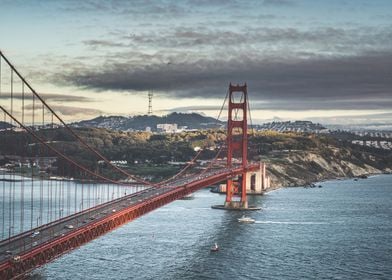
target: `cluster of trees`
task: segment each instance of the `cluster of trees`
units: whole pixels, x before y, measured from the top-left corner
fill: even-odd
[[[195,150],[196,146],[204,149],[199,158],[204,159],[209,159],[214,157],[218,148],[225,144],[226,138],[225,130],[203,130],[170,134],[154,134],[147,132],[126,132],[116,131],[100,128],[79,128],[75,130],[77,134],[96,150],[110,160],[124,160],[128,162],[128,168],[134,170],[136,165],[141,164],[155,166],[165,164],[170,161],[176,161],[185,162],[191,160],[196,154]],[[375,154],[380,158],[380,165],[392,165],[392,156],[382,151],[356,145],[353,145],[348,141],[325,135],[290,133],[282,133],[270,131],[252,132],[249,136],[249,157],[257,158],[261,155],[267,156],[274,151],[316,150],[326,158],[354,156],[358,161],[365,161]],[[63,128],[39,130],[35,132],[50,145],[70,158],[92,170],[104,169],[106,165],[99,165],[97,156],[80,144],[70,132]],[[0,135],[0,154],[5,155],[34,156],[38,154],[45,156],[57,156],[56,154],[25,132],[2,131]],[[76,177],[82,174],[75,174],[77,169],[69,165],[66,160],[58,160],[56,169]],[[330,147],[341,148],[341,153],[336,154]],[[169,173],[177,170],[171,170]]]

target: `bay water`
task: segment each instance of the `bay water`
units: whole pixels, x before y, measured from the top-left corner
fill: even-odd
[[[322,188],[284,188],[270,192],[263,196],[249,197],[250,203],[261,206],[263,210],[247,213],[257,221],[253,224],[243,224],[237,221],[244,213],[211,209],[211,205],[222,204],[224,200],[224,195],[215,194],[206,189],[196,192],[193,200],[179,200],[152,212],[82,247],[31,273],[27,279],[392,279],[392,175],[380,175],[356,181],[352,179],[321,182]],[[220,247],[219,252],[210,252],[210,248],[216,242]]]

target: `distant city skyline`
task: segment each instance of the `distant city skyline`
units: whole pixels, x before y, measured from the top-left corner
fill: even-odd
[[[156,1],[90,1],[0,0],[0,49],[56,111],[69,121],[91,118],[100,115],[127,115],[148,114],[148,91],[153,90],[153,113],[160,115],[172,112],[197,112],[216,118],[230,83],[247,83],[254,122],[260,123],[265,121],[305,119],[327,124],[392,123],[392,1],[382,0],[369,1],[361,0],[330,1],[306,0],[222,1],[218,0]]]

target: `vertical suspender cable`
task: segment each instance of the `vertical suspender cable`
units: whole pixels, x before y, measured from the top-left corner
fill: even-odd
[[[62,218],[63,214],[63,190],[64,174],[64,164],[62,167],[62,174],[59,183],[59,217]]]
[[[107,197],[106,201],[109,201],[110,199],[110,193],[109,184],[107,184]]]
[[[25,181],[24,170],[25,158],[23,157],[23,159],[21,165],[21,196],[20,209],[21,213],[20,214],[21,218],[20,225],[20,232],[23,232],[24,230],[24,185]],[[22,81],[22,109],[21,107],[22,115],[22,123],[24,123],[24,84]],[[24,138],[27,140],[26,134]],[[23,156],[25,155],[24,151],[23,153]]]
[[[49,178],[49,217],[50,221],[53,221],[52,218],[53,199],[53,181],[51,178],[53,175],[53,164],[50,169]],[[51,114],[51,132],[54,136],[53,114]],[[58,166],[58,160],[57,158],[56,163]],[[53,163],[54,165],[54,162]]]
[[[87,189],[87,208],[90,208],[90,195],[91,183],[89,183]]]
[[[249,98],[248,96],[247,102],[247,106],[249,114],[251,128],[252,130],[252,136],[256,135],[254,133],[254,131],[253,124],[251,115],[251,111],[250,106]]]
[[[2,173],[2,197],[3,201],[2,206],[2,223],[1,236],[2,236],[1,240],[5,239],[4,238],[4,236],[5,228],[4,230],[5,222],[5,178],[5,173],[3,170]],[[0,99],[2,95],[2,58],[0,55]],[[4,130],[2,134],[3,135],[2,140],[3,138],[4,143],[2,143],[2,147],[4,147],[5,141],[5,121],[4,123]],[[4,161],[5,163],[5,151],[2,151]],[[6,114],[4,112],[4,120],[5,118]]]
[[[58,201],[58,214],[59,218],[62,218],[62,201],[61,197],[62,191],[62,178],[60,178],[58,182],[58,199],[57,197]]]
[[[64,210],[65,206],[65,202],[64,199],[65,201],[64,192],[64,188],[65,180],[64,178],[61,182],[61,208],[60,210],[62,215],[61,215],[62,217],[66,215],[64,214],[66,214]]]
[[[82,179],[82,182],[81,195],[80,211],[83,211],[84,207],[84,179]],[[83,174],[83,178],[85,178],[85,174]]]
[[[58,220],[57,219],[57,194],[58,184],[58,180],[56,179],[54,183],[54,208],[53,206],[54,212],[54,219]],[[58,171],[57,174],[58,176]]]
[[[13,234],[15,221],[15,179],[16,165],[14,164],[13,170],[12,172],[11,185],[10,192],[11,190],[10,197],[10,203],[11,201],[10,210],[11,210],[10,215],[10,219],[12,215],[12,219],[10,222],[10,236],[14,235]],[[11,68],[10,84],[10,88],[11,106],[11,113],[13,116],[13,71]],[[13,120],[10,120],[11,125],[13,124]],[[15,157],[16,153],[14,150]],[[16,157],[15,158],[15,162],[16,162]]]
[[[40,225],[42,224],[44,219],[43,214],[43,193],[44,189],[43,172],[43,168],[45,165],[45,147],[42,145],[40,145],[40,161],[39,170],[40,190],[40,212],[39,217]],[[44,127],[44,107],[42,104],[42,121],[40,130],[43,131]]]
[[[2,239],[4,239],[5,235],[5,196],[5,188],[6,190],[5,181],[5,171],[3,171],[3,185],[2,183],[3,189],[2,195],[4,202],[3,204],[2,202]],[[4,124],[6,120],[6,115],[4,112]],[[4,139],[4,143],[2,144],[5,144],[5,136]]]
[[[11,226],[12,218],[12,194],[11,196],[12,190],[11,192],[12,186],[12,182],[9,182],[8,191],[8,208],[8,237],[10,237]],[[11,177],[8,178],[11,179]],[[5,120],[6,122],[6,119]]]
[[[73,185],[74,185],[74,213],[78,212],[77,207],[78,206],[77,203],[77,184],[75,181]],[[75,166],[73,167],[74,169],[74,173],[75,175],[74,174],[75,177],[78,176],[77,171]]]
[[[43,183],[42,172],[42,168],[44,164],[44,147],[40,145],[39,148],[39,163],[40,161],[39,168],[39,180],[40,184],[39,195],[39,216],[38,218],[39,224],[37,224],[37,226],[41,225],[43,220]]]
[[[34,149],[35,145],[32,145],[35,143],[32,143],[31,150],[31,167],[30,165],[31,171],[31,206],[30,204],[31,210],[30,208],[31,214],[31,219],[30,223],[31,229],[33,228],[34,214],[34,174],[35,158]],[[35,123],[35,97],[33,94],[32,103],[32,124],[31,124],[33,131],[34,129]]]
[[[67,209],[66,207],[67,211],[67,217],[69,214],[69,181],[70,183],[69,179],[66,184],[65,190],[67,194],[67,200],[66,198],[67,205]]]
[[[52,174],[52,166],[53,162],[51,162],[51,166],[48,169],[48,181],[47,185],[48,185],[47,191],[47,195],[48,199],[47,198],[48,204],[47,202],[48,207],[47,212],[47,217],[48,223],[52,221],[51,209],[52,207],[52,181],[50,178]]]
[[[48,223],[50,222],[49,217],[49,207],[50,203],[49,196],[49,187],[50,183],[49,179],[50,169],[52,164],[52,160],[49,152],[46,146],[45,147],[45,154],[47,158],[47,163],[45,167],[46,167],[45,174],[45,178],[44,184],[46,181],[46,188],[44,189],[44,193],[46,198],[44,201],[44,203],[46,199],[46,208],[47,206],[46,213],[46,222]],[[48,127],[46,127],[45,130],[48,130]],[[49,131],[46,132],[49,134]]]

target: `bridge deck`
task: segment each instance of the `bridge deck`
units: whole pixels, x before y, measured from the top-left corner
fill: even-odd
[[[116,228],[121,225],[141,216],[153,210],[202,188],[219,182],[242,173],[242,168],[236,168],[232,169],[222,169],[208,172],[200,176],[179,179],[171,183],[160,188],[149,188],[137,193],[131,194],[59,220],[42,226],[9,239],[0,242],[0,279],[9,279],[25,273],[54,259],[69,251],[78,247]],[[251,165],[246,169],[253,170],[258,169],[258,165]]]

